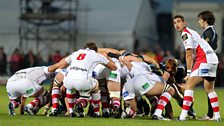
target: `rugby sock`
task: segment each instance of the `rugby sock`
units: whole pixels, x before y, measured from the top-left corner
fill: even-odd
[[[13,100],[10,101],[13,106],[13,108],[15,108],[19,107],[19,102],[17,102]]]
[[[167,92],[165,92],[160,96],[156,110],[154,114],[158,116],[161,116],[162,114],[162,112],[167,104],[167,102],[168,104],[171,98],[171,95]]]
[[[215,91],[214,91],[210,93],[209,92],[208,96],[210,100],[211,105],[213,109],[215,118],[216,119],[220,118],[219,105],[218,101],[218,97]]]
[[[99,112],[100,108],[100,102],[101,96],[100,95],[100,91],[97,93],[92,93],[92,102],[94,109],[94,113],[98,115],[100,114],[100,110]]]
[[[121,99],[117,98],[113,97],[115,98],[111,98],[113,108],[114,107],[116,106],[118,109],[120,106],[120,100]]]
[[[108,109],[109,105],[108,104],[108,93],[104,92],[101,92],[101,97],[102,107],[103,111],[104,109]]]
[[[78,98],[76,102],[78,103],[79,101],[81,103],[83,108],[87,107],[89,100],[88,98],[84,98],[80,97],[79,100]]]
[[[53,87],[52,92],[52,112],[55,110],[59,109],[58,108],[59,96],[60,98],[59,93],[59,88],[57,87]]]
[[[76,95],[75,92],[74,92],[71,90],[67,89],[66,91],[66,95],[68,102],[69,109],[69,113],[74,113],[74,106],[76,98],[75,100],[76,96],[75,98]]]
[[[181,120],[185,119],[187,115],[188,111],[189,110],[191,105],[193,101],[193,90],[185,90],[184,95],[183,101],[182,110],[180,117],[179,116],[180,120]]]
[[[154,108],[158,105],[157,104],[158,98],[155,96],[153,96],[149,98],[148,99],[153,109]]]
[[[208,115],[211,119],[213,116],[213,109],[211,105],[209,97],[207,97],[208,101],[208,110],[207,117]]]
[[[44,97],[42,96],[40,96],[38,97],[33,100],[28,104],[26,105],[30,108],[40,107],[44,102]]]

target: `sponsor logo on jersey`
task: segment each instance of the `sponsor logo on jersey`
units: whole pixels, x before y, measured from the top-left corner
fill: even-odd
[[[146,82],[146,83],[142,85],[142,87],[144,90],[148,88],[150,86],[149,83]]]
[[[184,41],[188,39],[187,33],[186,35],[185,33],[182,37],[183,42]]]
[[[112,71],[109,76],[112,78],[117,78],[117,74],[116,73],[112,73]]]
[[[81,70],[79,71],[85,71],[86,73],[87,69],[82,68],[74,66],[69,69]]]
[[[8,96],[11,96],[11,93],[8,93]]]
[[[124,96],[122,97],[127,97],[129,94],[128,90],[127,92],[126,90],[122,95]]]
[[[201,72],[203,74],[205,74],[209,72],[209,69],[201,69],[200,73]]]
[[[26,90],[26,94],[28,94],[28,95],[32,93],[33,93],[34,89],[32,88],[28,90]]]

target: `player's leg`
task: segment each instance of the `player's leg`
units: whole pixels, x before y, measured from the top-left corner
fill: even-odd
[[[191,105],[192,105],[193,99],[193,91],[194,93],[193,89],[194,89],[196,85],[201,84],[199,83],[203,81],[203,78],[201,77],[195,76],[191,76],[193,77],[190,77],[186,84],[184,95],[183,102],[182,111],[180,115],[179,120],[186,120],[186,118],[188,111],[189,110]]]
[[[132,79],[128,79],[125,83],[122,90],[122,94],[124,101],[124,110],[121,115],[121,118],[129,118],[136,117],[133,115],[137,114],[137,104],[136,102],[134,89],[133,78]]]
[[[113,115],[115,118],[119,118],[120,116],[120,110],[119,112],[120,108],[120,89],[121,91],[120,86],[121,88],[120,83],[121,82],[117,82],[111,81],[109,80],[107,83],[108,91],[109,89],[109,94],[113,110],[112,108],[112,111]]]
[[[217,95],[214,89],[215,78],[213,77],[205,77],[204,82],[204,84],[205,90],[208,95],[211,106],[214,112],[214,119],[217,121],[221,121],[219,106],[218,96]]]
[[[75,117],[74,110],[74,106],[76,99],[76,91],[73,89],[74,90],[66,89],[66,93],[67,101],[68,101],[69,113],[70,117]]]
[[[83,95],[83,93],[80,93],[80,96],[77,100],[75,104],[75,108],[78,115],[78,117],[84,117],[85,116],[84,109],[85,108],[87,107],[90,100],[89,101],[89,96]]]
[[[160,120],[166,120],[166,119],[162,117],[162,112],[167,104],[168,104],[171,98],[175,91],[174,90],[171,86],[167,85],[163,84],[165,83],[159,82],[155,82],[154,86],[146,93],[148,97],[149,96],[152,95],[152,96],[156,95],[160,95],[157,105],[156,109],[152,117],[153,119]]]
[[[24,111],[28,113],[30,115],[35,115],[41,107],[42,107],[48,103],[49,98],[48,91],[42,87],[41,87],[39,91],[33,95],[29,97],[36,97],[35,99],[30,102],[26,105],[24,107]]]
[[[92,104],[94,108],[94,113],[93,117],[99,117],[100,115],[100,103],[101,97],[99,88],[99,84],[97,80],[92,78],[91,81],[95,84],[93,85],[92,86],[91,90]]]
[[[99,80],[98,81],[100,86],[101,96],[101,101],[102,107],[101,105],[102,109],[102,116],[105,117],[109,117],[110,116],[109,103],[108,104],[109,100],[109,94],[108,90],[106,86],[106,80],[105,79],[101,80],[103,79]]]
[[[58,108],[59,100],[60,94],[59,96],[60,92],[60,87],[63,83],[63,80],[64,76],[60,71],[55,77],[53,84],[51,95],[52,101],[52,105],[51,114],[50,112],[48,116],[57,116]]]
[[[16,115],[15,108],[18,108],[20,104],[21,100],[22,93],[20,91],[20,87],[19,85],[24,83],[19,81],[21,80],[14,80],[10,78],[9,78],[8,82],[7,80],[6,88],[8,95],[8,96],[10,100],[8,104],[9,115]]]

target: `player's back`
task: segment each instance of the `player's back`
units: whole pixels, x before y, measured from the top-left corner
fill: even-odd
[[[43,69],[45,68],[43,67],[30,67],[32,68],[28,68],[17,71],[11,78],[18,79],[18,77],[22,79],[22,78],[26,78],[36,82],[36,83],[40,84],[45,80],[47,79],[47,75],[45,74]]]
[[[102,63],[106,63],[108,62],[106,58],[92,50],[88,49],[81,49],[71,54],[70,59],[71,57],[71,67],[69,71],[76,75],[81,75],[83,77],[88,77],[92,76],[92,73],[94,69],[97,65],[97,64]]]

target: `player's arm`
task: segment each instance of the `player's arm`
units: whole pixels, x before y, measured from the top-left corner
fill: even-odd
[[[117,70],[117,66],[115,64],[109,56],[106,55],[108,54],[102,55],[99,54],[102,60],[102,64],[107,67],[111,70],[113,70],[113,71]]]
[[[193,64],[193,40],[190,34],[188,33],[184,33],[181,37],[185,47],[186,53],[185,51],[186,55],[186,59],[185,57],[186,61],[187,69],[187,73],[188,77],[190,75]]]
[[[98,53],[107,53],[111,52],[115,54],[120,54],[118,50],[111,48],[98,48]]]
[[[151,64],[154,64],[158,70],[160,68],[159,64],[153,59],[150,57],[146,55],[143,55],[144,61]]]
[[[191,70],[193,66],[193,49],[190,49],[190,48],[186,50],[186,58],[187,70],[188,74],[191,73]]]
[[[130,72],[133,66],[126,58],[127,57],[119,57],[119,61],[128,68],[128,69]]]
[[[126,114],[126,118],[135,118],[137,114],[136,115],[137,111],[137,105],[136,98],[131,99],[127,100],[126,99],[125,104],[126,108],[125,111],[127,115]]]
[[[54,72],[55,70],[60,68],[61,69],[68,67],[69,65],[70,59],[71,61],[70,57],[66,57],[64,58],[57,63],[53,64],[54,65],[49,66],[48,71],[50,72]]]
[[[26,99],[28,99],[22,96],[21,97],[21,102],[20,109],[19,110],[21,115],[24,115],[24,109],[23,109],[25,105]]]

